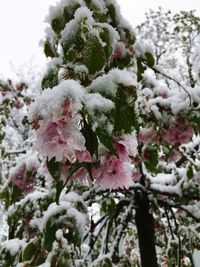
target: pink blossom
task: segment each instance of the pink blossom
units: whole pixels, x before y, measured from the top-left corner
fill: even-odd
[[[79,162],[83,162],[90,163],[92,162],[92,158],[89,152],[90,151],[85,150],[83,151],[76,151],[76,158]]]
[[[109,189],[128,188],[133,184],[132,180],[132,176],[131,163],[127,161],[124,162],[123,160],[119,159],[116,156],[112,155],[105,161],[105,163],[99,167],[93,169],[92,175],[97,181],[103,189]]]
[[[113,61],[121,59],[124,55],[126,51],[126,47],[125,47],[124,43],[120,42],[115,49],[110,58],[110,62],[112,63]]]
[[[134,132],[131,134],[126,134],[122,136],[115,139],[115,143],[113,145],[121,159],[123,158],[124,160],[129,158],[130,157],[136,157],[137,153],[138,155],[137,147],[138,145],[135,133]]]
[[[194,133],[194,132],[193,128],[189,125],[185,124],[186,123],[180,120],[170,126],[168,130],[164,133],[163,138],[166,142],[172,145],[180,144],[184,144],[189,142],[191,139]]]
[[[83,167],[79,169],[74,173],[73,174],[70,178],[74,180],[77,180],[82,183],[88,176],[88,171],[84,168]],[[70,168],[71,164],[70,162],[65,162],[67,163],[62,164],[61,172],[61,176],[60,179],[64,182],[66,182],[66,180],[69,176],[70,172]]]
[[[116,138],[115,142],[113,145],[118,155],[118,157],[114,155],[110,155],[106,150],[101,150],[101,161],[99,165],[92,169],[92,174],[94,178],[95,178],[102,188],[106,189],[129,188],[133,183],[132,169],[130,157],[134,157],[138,154],[137,147],[137,142],[136,138],[135,133],[129,135],[125,135],[120,138]]]
[[[88,175],[88,171],[84,168],[81,168],[73,174],[72,179],[77,180],[82,183],[87,179]]]
[[[38,144],[37,146],[39,151],[50,159],[55,157],[57,161],[61,161],[64,158],[68,159],[70,162],[74,162],[76,159],[76,152],[86,150],[84,145],[85,141],[84,138],[77,128],[77,121],[67,121],[63,119],[53,122],[48,122],[47,125],[41,126],[38,132]]]
[[[74,108],[75,100],[73,99],[66,99],[64,102],[63,106],[62,107],[62,111],[63,115],[67,117],[67,118],[71,118],[75,111]]]
[[[150,141],[151,141],[155,134],[155,132],[153,128],[154,127],[149,127],[151,128],[142,128],[140,131],[139,137],[139,141],[144,144],[146,144]]]
[[[27,193],[34,191],[34,185],[36,180],[36,176],[35,176],[37,171],[36,169],[28,170],[27,170],[25,162],[14,168],[13,169],[11,174],[11,178],[13,186],[15,186],[21,189],[22,192]]]
[[[132,177],[134,182],[139,182],[139,181],[141,177],[141,173],[138,171],[136,171],[132,173]]]
[[[80,118],[79,110],[81,107],[81,103],[78,99],[68,98],[61,102],[59,108],[54,109],[46,115],[34,114],[34,127],[37,131],[37,150],[44,156],[48,157],[49,160],[55,157],[57,161],[67,160],[72,163],[78,160],[81,162],[92,162],[91,156],[85,147],[85,140],[80,130]]]

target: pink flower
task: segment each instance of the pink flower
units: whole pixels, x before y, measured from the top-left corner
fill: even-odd
[[[136,171],[132,173],[132,178],[134,182],[139,182],[140,179],[142,175],[141,174],[139,171]]]
[[[74,173],[73,174],[70,178],[74,180],[77,180],[82,183],[83,181],[87,179],[88,175],[88,171],[84,168],[83,167],[79,169]],[[66,162],[62,164],[61,173],[61,177],[60,177],[63,182],[65,183],[68,178],[70,174],[70,166],[71,166],[70,162]]]
[[[93,176],[97,181],[103,189],[109,189],[128,188],[133,184],[132,177],[131,163],[128,161],[124,161],[120,159],[119,159],[115,156],[111,155],[105,162],[104,164],[97,168],[93,170],[92,174]]]
[[[26,194],[34,191],[34,186],[36,181],[37,165],[35,166],[28,166],[25,161],[23,161],[21,162],[13,168],[12,167],[10,175],[12,182],[13,186],[15,186],[21,189],[22,192]]]
[[[72,163],[78,160],[81,162],[92,162],[91,156],[85,147],[85,139],[80,130],[80,118],[79,110],[82,106],[80,100],[71,98],[68,98],[60,101],[60,105],[57,104],[58,108],[54,108],[45,115],[42,112],[42,115],[38,113],[34,114],[33,122],[33,126],[36,131],[37,137],[37,142],[36,146],[38,151],[44,156],[51,160],[54,156],[57,161],[67,160]]]
[[[124,44],[125,43],[120,42],[115,49],[110,58],[110,62],[112,63],[113,61],[118,60],[122,58],[126,52],[126,48]]]
[[[87,179],[88,175],[88,171],[84,168],[81,168],[73,174],[72,179],[77,180],[82,183]]]
[[[83,151],[77,151],[76,154],[76,158],[79,162],[83,162],[90,163],[92,162],[92,158],[89,152],[90,151],[85,150]]]
[[[138,145],[135,133],[131,133],[133,134],[127,134],[123,136],[121,140],[117,141],[117,143],[123,145],[123,146],[125,150],[125,154],[126,152],[128,156],[132,157],[136,157],[136,156],[138,153],[137,149],[137,145]],[[121,151],[120,155],[122,153]]]
[[[149,127],[151,128],[142,128],[140,131],[139,137],[139,141],[144,144],[147,144],[150,140],[151,142],[151,140],[154,136],[155,135],[155,131],[154,131],[153,127]]]
[[[115,142],[113,145],[118,155],[118,159],[115,155],[110,155],[106,150],[102,151],[102,159],[99,166],[95,167],[92,171],[92,175],[97,181],[103,189],[108,189],[129,188],[133,183],[132,170],[131,161],[129,156],[134,157],[137,153],[137,144],[136,140],[135,135],[124,135],[122,139]]]
[[[189,125],[185,124],[185,122],[180,120],[170,126],[168,130],[164,133],[163,138],[166,142],[172,145],[188,143],[191,139],[194,133],[194,132],[193,128]]]
[[[63,119],[59,120],[54,122],[48,122],[47,125],[41,126],[38,132],[38,143],[37,145],[39,152],[50,159],[55,157],[57,161],[61,161],[64,158],[68,159],[70,162],[74,162],[76,159],[76,151],[85,151],[85,147],[84,145],[85,141],[84,138],[77,128],[78,128],[77,122],[72,120],[66,121]]]

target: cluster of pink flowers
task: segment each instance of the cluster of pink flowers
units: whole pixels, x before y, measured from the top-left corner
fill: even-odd
[[[125,43],[120,42],[115,49],[110,58],[110,61],[111,63],[117,60],[119,60],[124,57],[124,56],[126,52],[126,48],[124,44]]]
[[[13,186],[15,186],[21,189],[21,191],[25,194],[27,194],[34,191],[34,187],[36,182],[36,177],[37,171],[39,167],[40,163],[39,162],[36,158],[27,158],[27,161],[26,159],[22,159],[16,166],[11,169],[10,174],[10,178],[12,182]]]
[[[177,145],[184,144],[190,142],[194,133],[194,129],[189,125],[185,123],[185,122],[181,120],[177,120],[176,122],[169,127],[167,131],[165,131],[163,135],[163,139],[169,144],[174,145],[179,144]]]
[[[79,123],[80,121],[80,117],[76,108],[76,99],[67,99],[62,106],[59,114],[56,114],[47,120],[43,120],[39,115],[39,122],[34,122],[34,127],[37,128],[37,149],[42,155],[47,156],[49,160],[55,157],[57,161],[67,160],[72,163],[78,160],[81,162],[91,160],[91,156],[85,147],[85,139],[80,131],[80,127]]]
[[[101,155],[101,160],[100,164],[95,167],[92,172],[92,175],[100,185],[102,188],[107,189],[129,188],[133,183],[132,161],[131,160],[132,157],[136,157],[137,153],[137,143],[135,135],[126,135],[120,140],[116,140],[113,145],[118,155],[118,157],[109,153],[105,150],[102,150]]]

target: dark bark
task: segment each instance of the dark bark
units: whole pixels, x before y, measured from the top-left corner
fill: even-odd
[[[136,205],[137,205],[135,218],[138,235],[140,252],[141,260],[141,266],[144,267],[158,267],[156,254],[155,243],[154,221],[152,214],[149,211],[149,201],[146,193],[144,192],[137,192],[135,198]]]

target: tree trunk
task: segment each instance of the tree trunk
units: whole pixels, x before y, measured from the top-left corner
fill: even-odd
[[[156,254],[155,243],[154,221],[152,214],[150,214],[149,209],[149,201],[146,193],[144,192],[136,192],[135,201],[137,206],[136,210],[136,214],[135,218],[138,235],[141,260],[141,266],[144,267],[158,267]]]

